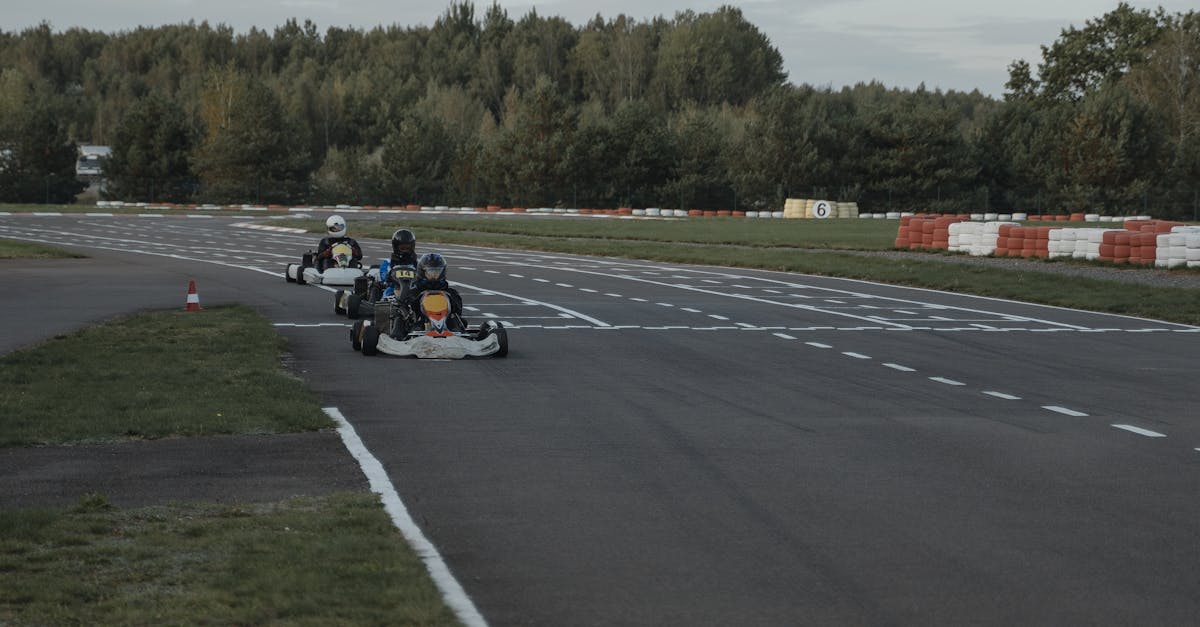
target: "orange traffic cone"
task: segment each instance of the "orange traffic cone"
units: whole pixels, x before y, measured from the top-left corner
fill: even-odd
[[[197,311],[201,310],[199,299],[194,280],[189,280],[188,292],[185,311]]]

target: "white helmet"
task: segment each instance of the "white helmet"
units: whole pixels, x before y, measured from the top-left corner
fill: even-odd
[[[342,237],[346,235],[347,229],[345,220],[340,215],[333,215],[326,220],[326,224],[328,235],[334,237]]]

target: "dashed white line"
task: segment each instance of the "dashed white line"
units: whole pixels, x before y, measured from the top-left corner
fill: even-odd
[[[681,308],[682,311],[684,311],[692,313],[702,313],[702,311],[700,310],[695,309],[691,308]]]
[[[1087,417],[1088,414],[1060,406],[1042,406],[1042,408],[1051,411],[1074,417]]]
[[[873,359],[869,356],[854,352],[842,352],[842,354],[853,358],[866,360]]]
[[[753,324],[740,322],[739,323],[735,323],[737,326],[745,328],[759,328],[758,326]]]
[[[588,293],[598,293],[598,291],[593,289],[587,288],[580,288],[580,291]]]
[[[805,342],[806,345],[811,346],[817,348],[825,349],[829,349],[834,348],[830,345],[816,342]]]
[[[570,284],[562,283],[555,283],[556,286],[567,288],[573,288],[574,286]]]
[[[1021,397],[1012,395],[1005,393],[994,391],[982,391],[983,394],[1006,400],[1021,400]]]
[[[787,334],[781,333],[773,333],[773,335],[782,339],[789,340],[793,340],[798,339],[793,336]]]
[[[967,384],[958,381],[942,377],[929,377],[930,380],[948,385],[955,386],[963,386]]]
[[[533,281],[541,283],[550,283],[550,281],[545,279],[539,278],[534,278]]]
[[[648,302],[647,299],[640,298],[636,297],[630,297],[629,301],[630,300],[636,302],[641,302],[643,303]]]
[[[665,307],[674,307],[674,305],[669,303],[664,303],[660,302],[655,304]]]
[[[1113,427],[1148,437],[1157,438],[1168,437],[1164,434],[1131,425],[1123,424],[1112,424]]]
[[[618,298],[622,298],[624,297],[620,294],[612,293],[605,293],[604,295],[611,297]]]
[[[513,278],[524,278],[524,276],[519,274],[509,273],[509,276]]]
[[[916,370],[912,368],[897,364],[893,363],[884,363],[883,365],[886,367],[903,372],[915,372]]]
[[[724,321],[728,321],[730,319],[727,317],[714,314],[709,314],[708,317],[715,319]]]

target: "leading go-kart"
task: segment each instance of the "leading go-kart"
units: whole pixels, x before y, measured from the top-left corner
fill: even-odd
[[[450,293],[442,291],[428,291],[421,294],[414,307],[404,306],[405,299],[398,293],[386,307],[377,306],[373,320],[357,320],[351,328],[351,346],[368,356],[380,353],[397,356],[415,356],[421,358],[457,359],[467,357],[505,357],[508,352],[507,330],[497,321],[489,320],[472,329],[453,311]]]
[[[289,283],[349,286],[354,285],[356,279],[366,275],[368,271],[352,260],[353,250],[348,244],[340,243],[334,245],[330,250],[331,254],[330,261],[323,269],[317,267],[316,260],[316,254],[310,251],[303,254],[300,264],[290,263],[285,268],[285,281]]]

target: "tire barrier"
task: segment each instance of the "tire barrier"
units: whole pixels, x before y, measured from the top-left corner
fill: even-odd
[[[785,202],[782,217],[792,219],[860,218],[857,202],[839,202],[816,199],[799,199],[787,198]]]
[[[1162,268],[1200,268],[1200,227],[1171,221],[1147,219],[1131,219],[1123,221],[1123,228],[1101,228],[1032,226],[1010,221],[972,221],[969,217],[939,217],[920,215],[906,215],[901,217],[894,248],[916,250],[945,250],[978,256],[1052,258],[1066,258],[1101,261],[1120,264],[1146,265]],[[1088,222],[1088,214],[1074,214],[1062,222]]]

